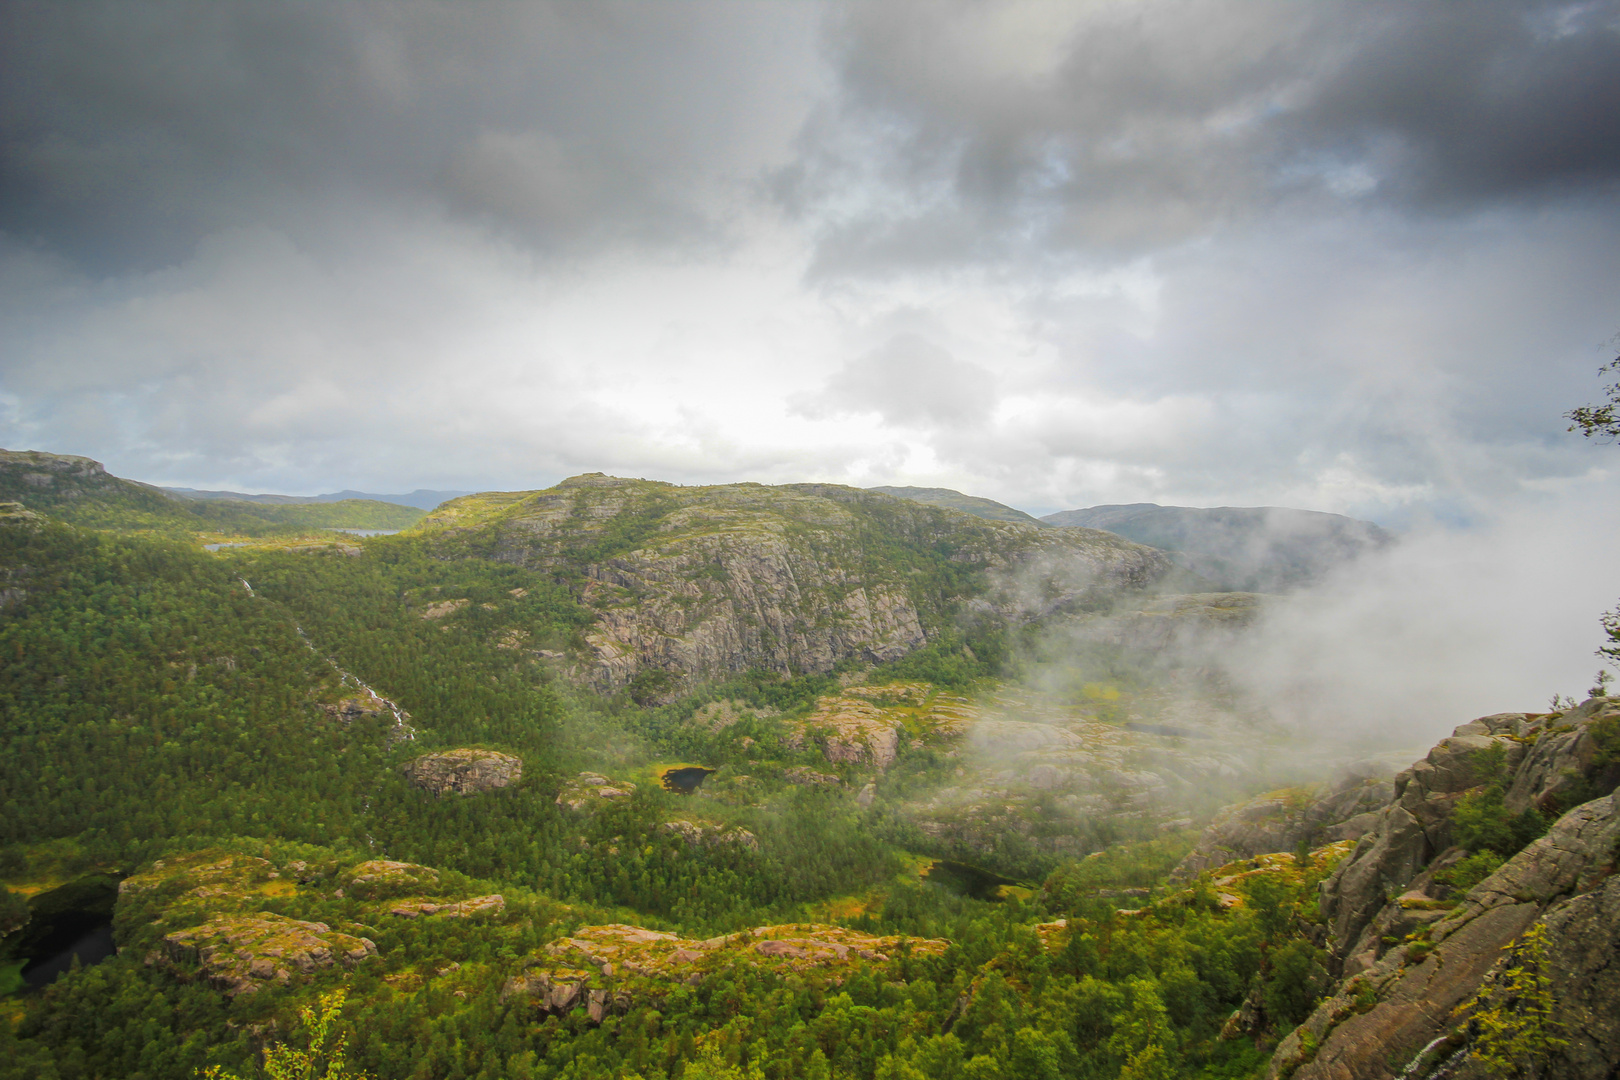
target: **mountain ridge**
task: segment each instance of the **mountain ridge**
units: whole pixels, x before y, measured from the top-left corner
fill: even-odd
[[[1197,508],[1138,503],[1102,505],[1045,515],[1041,520],[1052,526],[1100,528],[1175,554],[1178,564],[1236,591],[1274,592],[1312,585],[1340,566],[1388,547],[1396,538],[1377,524],[1336,514],[1279,507],[1231,507]]]

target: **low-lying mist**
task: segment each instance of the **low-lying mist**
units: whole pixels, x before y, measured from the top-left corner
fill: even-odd
[[[1393,546],[1342,567],[1316,586],[1268,601],[1256,626],[1221,657],[1236,690],[1305,736],[1370,749],[1410,746],[1421,749],[1475,716],[1508,711],[1547,711],[1553,694],[1583,698],[1601,664],[1594,651],[1604,642],[1599,616],[1620,599],[1620,559],[1615,558],[1620,511],[1611,503],[1594,500],[1513,507],[1486,526],[1465,530],[1431,527],[1411,532]]]

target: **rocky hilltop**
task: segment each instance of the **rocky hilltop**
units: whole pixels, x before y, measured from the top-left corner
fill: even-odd
[[[1104,532],[997,521],[858,489],[820,484],[690,487],[589,473],[543,491],[481,494],[447,502],[427,517],[413,534],[425,538],[439,555],[489,558],[573,579],[595,617],[575,676],[600,690],[636,685],[648,701],[679,692],[684,680],[760,668],[786,673],[825,671],[844,658],[878,662],[901,658],[952,622],[970,599],[1001,617],[1033,618],[1098,603],[1123,590],[1149,589],[1174,577],[1174,566],[1163,553]]]

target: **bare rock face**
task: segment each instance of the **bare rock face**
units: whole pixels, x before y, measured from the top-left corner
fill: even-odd
[[[152,960],[184,970],[196,965],[209,983],[231,997],[255,992],[267,981],[283,983],[337,964],[351,967],[378,953],[372,941],[332,931],[326,923],[301,921],[265,912],[252,914],[220,916],[203,925],[170,933],[163,938],[163,952]]]
[[[862,764],[884,770],[894,761],[903,738],[917,745],[964,734],[977,714],[968,699],[939,691],[928,683],[902,682],[887,685],[853,686],[819,699],[813,712],[801,720],[787,722],[784,741],[791,749],[802,749],[807,743],[819,746],[826,760],[833,764]]]
[[[475,532],[481,535],[480,552],[527,567],[581,574],[584,602],[596,612],[595,626],[584,635],[590,651],[573,670],[574,677],[606,692],[629,686],[642,673],[660,674],[671,683],[758,668],[781,672],[827,671],[846,657],[875,662],[897,659],[927,642],[927,622],[942,624],[954,615],[907,570],[908,559],[948,561],[1000,575],[1008,584],[991,603],[1011,610],[1037,595],[1045,607],[1154,583],[1175,569],[1163,553],[1099,531],[991,521],[890,496],[832,485],[684,487],[591,474],[572,478],[547,491],[472,496],[445,503],[420,526],[448,550]],[[899,551],[895,559],[872,559],[873,544]]]
[[[522,778],[522,760],[514,756],[487,750],[471,749],[459,749],[424,755],[405,765],[406,775],[414,786],[438,796],[454,793],[465,795],[478,794],[509,786]]]

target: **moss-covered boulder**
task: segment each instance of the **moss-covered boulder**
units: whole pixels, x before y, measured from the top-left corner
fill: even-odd
[[[415,864],[379,859],[360,863],[343,874],[341,880],[346,893],[364,899],[374,899],[433,889],[439,882],[439,872],[432,868]]]
[[[303,921],[267,912],[245,915],[220,915],[205,924],[172,932],[163,938],[163,953],[149,959],[153,962],[165,963],[181,974],[196,972],[229,997],[255,992],[268,981],[283,983],[340,964],[351,967],[377,954],[376,945],[368,939],[335,932],[325,923]]]
[[[423,755],[403,767],[407,777],[414,786],[437,796],[451,794],[474,795],[506,787],[519,781],[522,775],[522,760],[514,756],[489,750],[475,749],[457,749]]]
[[[591,772],[582,772],[568,782],[555,798],[556,805],[574,811],[582,811],[596,808],[612,800],[628,798],[636,791],[636,785],[628,781],[615,781],[603,775]]]

